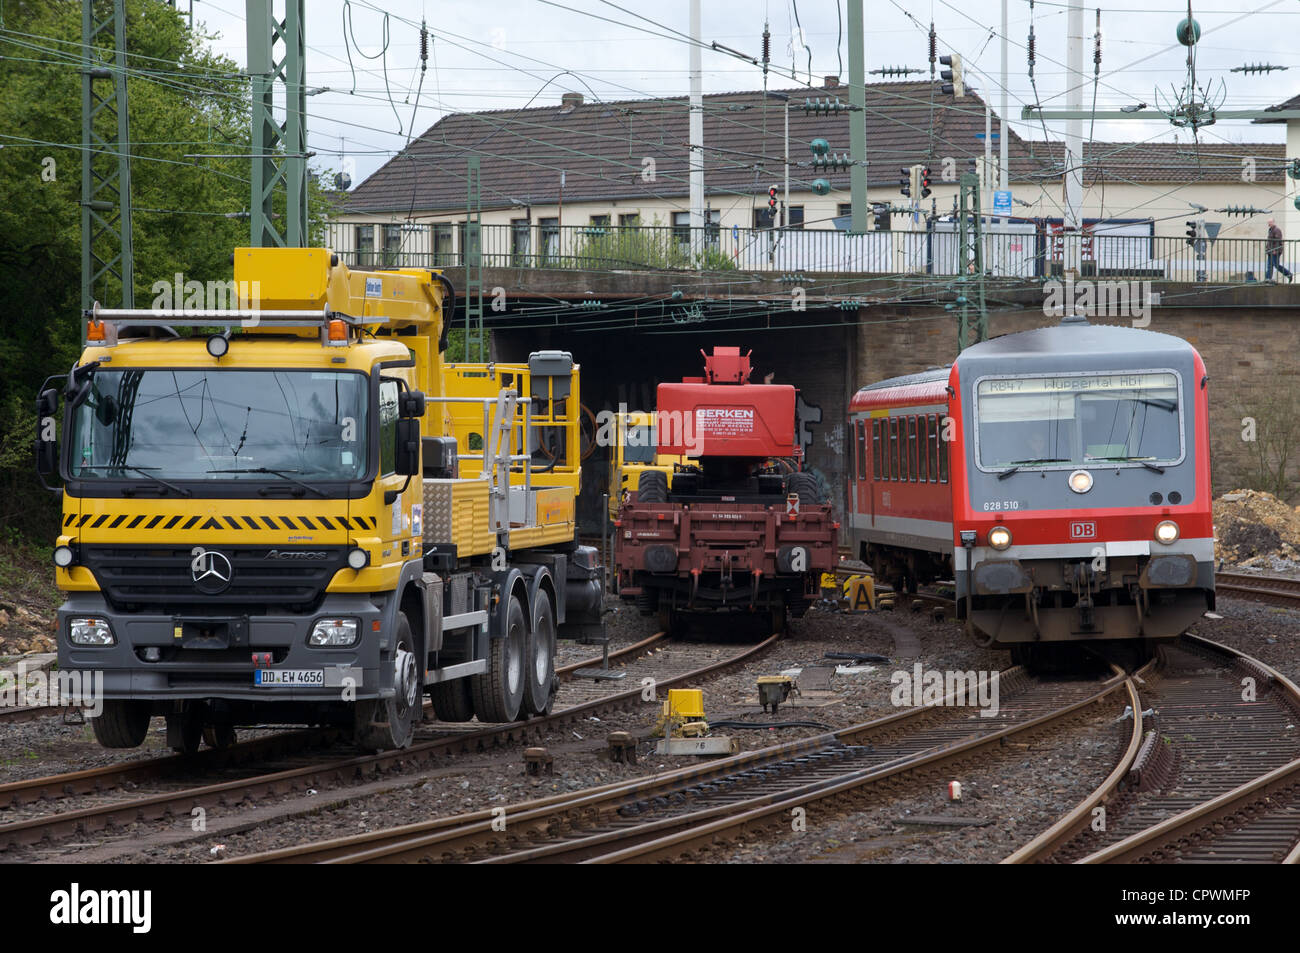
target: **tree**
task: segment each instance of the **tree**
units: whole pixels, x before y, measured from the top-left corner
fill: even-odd
[[[0,11],[0,283],[0,522],[49,539],[55,504],[34,477],[30,449],[34,428],[32,401],[46,376],[68,372],[80,349],[81,0],[7,0]],[[236,62],[204,48],[208,37],[190,30],[183,16],[161,0],[128,0],[126,22],[136,304],[148,307],[153,283],[181,272],[188,281],[230,280],[232,249],[249,242],[248,221],[238,216],[250,203],[250,92]],[[94,295],[112,303],[121,291],[104,285]],[[233,158],[187,160],[186,156],[229,153]],[[111,51],[99,50],[102,61],[111,65]]]

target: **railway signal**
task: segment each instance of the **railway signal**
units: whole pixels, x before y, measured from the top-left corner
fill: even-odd
[[[773,215],[775,215],[778,203],[777,197],[778,191],[776,186],[771,186],[768,191],[768,204],[769,212]]]
[[[931,195],[931,174],[929,166],[921,166],[919,171],[921,192],[920,190],[920,198],[924,199]]]
[[[902,176],[899,181],[901,194],[908,197],[912,197],[911,179],[912,171],[911,167],[901,167],[900,172]]]
[[[943,93],[952,95],[956,98],[962,98],[965,94],[962,71],[962,60],[960,55],[954,54],[938,58],[941,64],[950,68],[942,71],[940,75],[944,83],[940,88]]]

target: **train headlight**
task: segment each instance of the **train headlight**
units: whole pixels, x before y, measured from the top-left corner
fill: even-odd
[[[1167,545],[1174,543],[1179,538],[1180,532],[1178,525],[1173,520],[1165,520],[1156,525],[1155,532],[1155,539],[1160,543]]]
[[[1082,494],[1087,492],[1093,487],[1093,477],[1087,470],[1076,470],[1070,474],[1068,482],[1070,487],[1074,492]]]
[[[989,545],[996,550],[1002,551],[1008,549],[1012,541],[1012,536],[1009,530],[1002,526],[997,526],[990,530],[988,537]]]
[[[96,618],[79,618],[71,618],[69,625],[69,639],[74,645],[83,646],[103,646],[115,644],[115,638],[107,620]]]
[[[356,643],[358,631],[358,620],[354,618],[326,619],[316,622],[309,638],[308,644],[312,646],[325,647],[347,647]]]

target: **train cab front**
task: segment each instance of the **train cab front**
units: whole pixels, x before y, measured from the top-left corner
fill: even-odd
[[[959,610],[976,636],[994,645],[1014,647],[1032,643],[1177,637],[1214,605],[1213,548],[1204,368],[1195,350],[1179,339],[1134,329],[1086,326],[1076,332],[1092,341],[1071,340],[1071,361],[1060,370],[1051,369],[1060,356],[1031,353],[999,353],[995,341],[976,346],[988,352],[957,363],[965,418],[961,427],[964,499],[954,499],[954,562]]]

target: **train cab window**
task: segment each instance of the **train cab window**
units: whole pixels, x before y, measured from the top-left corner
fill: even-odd
[[[1178,399],[1178,379],[1174,373],[1136,373],[1117,372],[1060,377],[992,378],[978,382],[976,408],[979,465],[986,469],[1043,466],[1063,469],[1099,461],[1124,464],[1175,463],[1182,459],[1182,438]]]
[[[873,478],[877,480],[881,479],[882,475],[881,430],[881,423],[880,419],[874,419],[871,421],[872,431],[872,466]]]
[[[860,419],[855,422],[856,426],[857,470],[857,480],[865,480],[867,474],[866,457],[867,453],[866,430],[866,422]]]
[[[909,479],[914,482],[918,480],[918,444],[917,417],[913,415],[907,418],[908,435]]]
[[[890,480],[898,480],[900,472],[899,459],[899,422],[898,418],[890,418],[889,422],[890,436]]]
[[[939,446],[941,439],[941,434],[939,428],[939,415],[932,414],[928,417],[929,425],[928,453],[929,457],[929,476],[930,482],[937,482],[939,478]]]
[[[924,414],[917,418],[917,444],[919,468],[917,472],[918,482],[928,482],[928,441],[927,418]]]

